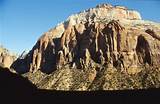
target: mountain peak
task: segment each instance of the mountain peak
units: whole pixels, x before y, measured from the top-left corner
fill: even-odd
[[[99,4],[101,5],[97,5],[95,8],[91,8],[82,12],[81,12],[78,14],[71,15],[68,19],[68,20],[73,19],[75,20],[75,24],[83,21],[95,21],[93,22],[104,20],[125,20],[123,19],[128,20],[140,20],[142,19],[140,13],[134,10],[128,9],[126,7],[117,5],[118,6],[113,6],[109,4]]]
[[[159,55],[160,47],[159,34],[160,25],[152,22],[148,22],[141,19],[140,13],[134,10],[130,10],[125,7],[121,6],[113,6],[109,4],[101,4],[94,8],[89,9],[79,13],[72,15],[64,22],[42,35],[32,49],[23,59],[19,58],[13,63],[11,67],[15,69],[18,73],[28,72],[33,74],[42,73],[37,76],[38,80],[34,82],[39,84],[39,77],[46,78],[42,76],[45,73],[49,74],[53,74],[54,78],[60,80],[60,82],[53,82],[56,80],[49,81],[45,84],[41,83],[42,84],[41,88],[55,89],[64,90],[74,89],[75,90],[88,90],[91,83],[91,86],[94,82],[97,86],[98,84],[94,81],[101,81],[100,77],[106,77],[105,74],[109,70],[118,73],[122,72],[126,74],[136,74],[141,72],[147,67],[151,68],[154,66],[159,66],[160,60],[160,53]],[[83,79],[82,84],[80,80],[77,85],[77,79]],[[105,87],[102,89],[109,89],[107,86],[101,85]],[[149,31],[148,28],[152,28]]]

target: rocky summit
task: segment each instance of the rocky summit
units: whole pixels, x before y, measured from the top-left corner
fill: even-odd
[[[77,14],[72,15],[65,21],[59,24],[54,28],[43,34],[38,40],[30,52],[22,57],[17,59],[12,65],[11,67],[19,73],[26,77],[30,80],[39,88],[43,89],[66,90],[109,90],[132,89],[141,89],[155,87],[160,87],[160,29],[160,23],[156,23],[151,21],[143,20],[139,12],[127,8],[122,6],[113,6],[109,4],[101,4],[93,8],[84,11]]]

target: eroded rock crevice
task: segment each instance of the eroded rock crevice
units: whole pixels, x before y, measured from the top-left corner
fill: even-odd
[[[139,63],[142,64],[148,63],[150,66],[152,64],[151,55],[150,47],[146,39],[141,35],[140,35],[137,40],[136,52],[137,52]]]

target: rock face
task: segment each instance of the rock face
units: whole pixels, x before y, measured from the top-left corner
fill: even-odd
[[[11,54],[9,51],[1,46],[0,47],[0,63],[3,67],[10,68],[10,67],[15,60],[16,60],[16,56]]]
[[[96,7],[97,8],[92,8],[74,15],[70,16],[67,20],[48,32],[41,36],[35,45],[29,53],[22,59],[18,59],[12,64],[12,68],[14,68],[18,73],[25,72],[31,72],[35,73],[39,70],[45,73],[51,73],[57,70],[68,69],[81,69],[86,71],[86,73],[88,69],[88,74],[82,76],[87,77],[90,83],[96,78],[97,74],[103,68],[101,67],[109,68],[129,74],[136,74],[140,72],[143,67],[147,65],[150,67],[154,66],[159,67],[160,59],[160,24],[148,21],[142,20],[140,14],[136,11],[127,9],[126,7],[118,6],[114,6],[107,4],[103,4]],[[79,85],[87,89],[89,85]],[[65,73],[69,73],[71,75],[70,71]],[[97,69],[97,66],[101,68]],[[95,71],[91,71],[92,68]],[[72,86],[71,84],[67,86]]]

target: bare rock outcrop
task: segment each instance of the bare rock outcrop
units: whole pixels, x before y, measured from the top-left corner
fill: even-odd
[[[7,68],[11,68],[10,67],[15,60],[16,60],[16,55],[9,52],[9,50],[8,50],[2,46],[0,46],[0,63],[3,67]]]
[[[152,64],[158,65],[159,59],[155,58],[158,56],[159,58],[159,51],[154,51],[159,49],[159,37],[157,33],[153,30],[147,29],[141,29],[137,26],[132,26],[132,24],[138,21],[142,21],[140,14],[136,11],[130,10],[125,7],[119,6],[114,6],[107,4],[103,4],[96,7],[97,8],[92,8],[86,11],[70,16],[67,21],[59,25],[55,28],[46,33],[41,37],[39,39],[36,44],[23,60],[17,60],[13,65],[13,68],[17,69],[21,66],[23,66],[25,71],[29,71],[34,72],[40,70],[44,72],[49,73],[53,71],[66,65],[70,66],[74,63],[77,68],[86,68],[91,66],[90,63],[95,64],[93,63],[98,63],[102,65],[105,64],[111,64],[118,69],[131,70],[145,64],[154,65]],[[16,63],[19,61],[22,63],[17,66]],[[145,21],[144,23],[139,23],[139,25],[145,25]],[[131,25],[125,25],[128,24],[123,22],[126,21]],[[155,43],[151,41],[157,39]],[[155,24],[151,24],[154,25],[158,26]]]
[[[107,4],[100,4],[96,8],[92,8],[78,14],[72,15],[64,22],[42,35],[37,42],[30,52],[22,59],[18,59],[12,64],[12,68],[14,68],[17,72],[22,73],[24,72],[35,73],[40,71],[44,73],[56,75],[55,79],[51,79],[51,83],[47,82],[45,85],[41,86],[41,88],[65,89],[64,83],[67,83],[66,81],[70,81],[66,84],[66,90],[73,89],[82,90],[93,89],[89,87],[95,84],[97,80],[102,80],[97,76],[105,76],[104,74],[105,70],[112,69],[116,74],[120,71],[124,75],[134,75],[142,72],[145,67],[149,65],[149,68],[153,69],[153,67],[160,67],[160,38],[159,34],[160,28],[160,24],[149,21],[143,20],[140,15],[137,11],[127,9],[126,7],[118,6],[114,6]],[[81,83],[76,87],[72,86],[77,84],[73,81],[80,77],[75,74],[79,73],[81,79],[86,79],[90,82]],[[65,79],[61,82],[57,81],[57,84],[53,84],[56,78]],[[107,84],[100,86],[105,89],[109,89],[107,83]],[[63,73],[67,74],[70,77],[66,78],[63,74],[61,77],[59,76]],[[108,73],[106,77],[102,77],[102,79],[108,78]],[[47,87],[43,87],[47,85],[47,83],[50,85]],[[60,74],[54,74],[58,71]],[[62,85],[64,87],[59,87]],[[82,72],[78,72],[81,70]]]

